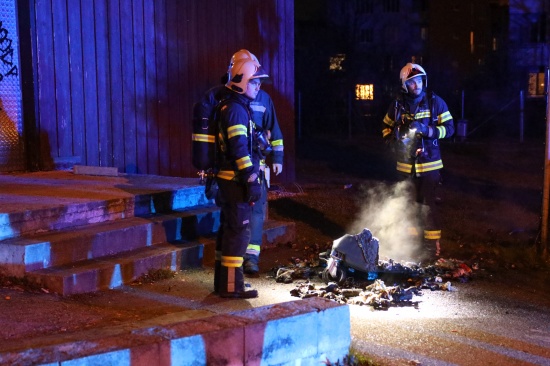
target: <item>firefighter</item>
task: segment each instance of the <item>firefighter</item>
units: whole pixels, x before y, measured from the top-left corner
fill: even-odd
[[[258,266],[261,247],[263,239],[263,226],[266,215],[267,207],[267,194],[269,185],[270,171],[266,163],[266,158],[271,155],[272,163],[272,168],[275,175],[279,175],[283,169],[283,155],[284,151],[283,138],[278,122],[273,102],[271,98],[267,92],[260,90],[255,100],[251,102],[252,119],[257,129],[266,132],[267,144],[262,145],[258,146],[261,155],[260,166],[260,178],[262,190],[261,198],[253,207],[251,222],[250,226],[251,230],[251,237],[245,255],[244,270],[246,274],[254,275],[260,271]],[[263,148],[268,144],[270,146],[266,149]]]
[[[250,225],[251,234],[244,260],[244,273],[255,276],[259,271],[259,258],[263,236],[263,226],[267,208],[267,193],[269,184],[270,172],[265,160],[270,155],[272,162],[272,170],[275,175],[279,175],[283,169],[284,146],[282,133],[280,129],[273,102],[268,93],[260,89],[255,99],[250,103],[253,123],[256,130],[265,132],[270,149],[260,149],[260,180],[262,191],[261,198],[254,204]],[[227,81],[227,77],[233,64],[242,60],[251,60],[259,63],[257,56],[245,49],[241,49],[233,54],[230,60],[228,72],[222,79],[222,85],[216,86],[208,90],[203,98],[202,103],[213,106],[226,97],[229,91],[223,86]],[[259,79],[264,82],[266,78]]]
[[[440,181],[440,172],[443,166],[438,140],[451,137],[454,132],[454,126],[453,119],[444,100],[427,89],[427,75],[425,71],[420,65],[413,63],[407,63],[400,71],[401,90],[397,98],[390,106],[383,120],[383,137],[387,140],[392,141],[395,148],[397,163],[396,167],[398,172],[411,179],[414,187],[412,194],[414,199],[419,205],[421,212],[427,212],[422,216],[424,242],[436,256],[440,256],[440,249],[441,229],[437,210],[435,190]]]
[[[222,297],[231,298],[253,298],[258,296],[257,290],[245,290],[243,268],[243,259],[250,237],[249,224],[254,203],[260,199],[261,189],[259,178],[259,156],[253,151],[253,129],[250,112],[250,102],[255,99],[260,89],[261,79],[269,76],[263,70],[258,62],[251,60],[241,60],[233,64],[230,69],[229,79],[225,85],[229,92],[219,108],[219,145],[217,182],[220,190],[215,200],[221,209],[220,224],[216,242],[217,257],[214,278],[215,291]]]

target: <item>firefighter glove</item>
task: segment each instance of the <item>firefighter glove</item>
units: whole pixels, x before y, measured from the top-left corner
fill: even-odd
[[[416,130],[416,133],[426,137],[429,137],[430,133],[430,128],[424,124],[417,121],[415,121],[411,123],[410,128],[412,130]]]
[[[250,203],[253,203],[257,201],[261,198],[261,186],[257,179],[256,180],[249,182],[246,183],[246,189],[245,200]]]
[[[272,169],[273,167],[273,173],[274,171],[275,175],[279,175],[282,172],[283,168],[282,164],[280,164],[274,163]]]

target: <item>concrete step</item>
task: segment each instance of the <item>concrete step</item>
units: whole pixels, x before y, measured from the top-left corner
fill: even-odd
[[[269,219],[264,222],[262,249],[273,248],[280,244],[286,244],[295,240],[296,233],[295,230],[295,223],[291,222],[272,220]],[[204,255],[203,264],[213,266],[215,259],[215,235],[201,237],[197,239],[204,244]]]
[[[55,266],[26,273],[26,277],[33,282],[41,284],[49,290],[63,296],[116,288],[132,282],[150,270],[167,269],[174,271],[201,266],[203,255],[203,244],[195,242],[178,242],[174,243],[165,243],[149,247],[140,248],[127,252],[95,259],[81,261],[59,266]]]
[[[38,339],[30,339],[14,344],[0,345],[0,365],[116,365],[120,366],[181,365],[313,365],[327,364],[327,360],[335,362],[348,355],[351,342],[349,305],[343,305],[321,298],[313,297],[307,299],[292,301],[227,313],[215,313],[205,310],[188,310],[155,319],[118,325],[104,329],[94,329],[66,334],[61,337],[49,336]]]
[[[199,235],[205,236],[211,235],[217,231],[219,226],[219,209],[213,205],[186,210],[175,211],[170,214],[152,214],[142,217],[134,217],[73,228],[33,235],[27,235],[0,241],[0,257],[4,259],[0,264],[0,272],[4,274],[19,277],[24,276],[27,272],[89,260],[130,252],[137,249],[148,247],[167,242],[173,242],[184,239],[192,240]]]
[[[0,185],[2,189],[0,195],[0,240],[43,232],[65,229],[84,225],[158,213],[164,213],[212,204],[204,195],[204,186],[199,185],[198,179],[154,176],[146,175],[121,175],[113,177],[76,175],[70,172],[55,171],[9,175],[0,175]]]
[[[201,241],[186,241],[178,238],[169,243],[165,242],[147,246],[138,246],[130,250],[121,251],[114,255],[106,255],[98,256],[92,259],[73,260],[61,265],[54,265],[25,272],[24,274],[30,281],[41,284],[51,291],[64,296],[115,288],[133,281],[150,270],[167,269],[175,271],[188,268],[201,266],[203,263],[209,265],[213,264],[215,259],[215,242],[214,233],[210,232],[207,236],[201,237]],[[267,247],[292,241],[295,235],[293,222],[284,222],[269,220],[264,224],[264,241]],[[131,237],[137,244],[150,242],[150,238],[156,237],[161,238],[166,237],[161,234],[156,236],[152,233],[160,229],[143,229],[140,222],[135,228],[127,225],[143,218],[133,218],[124,221],[126,227],[112,232],[114,242],[126,242],[119,236],[124,235]],[[163,227],[170,226],[179,227],[177,221],[163,220],[167,216],[155,217]],[[195,218],[200,217],[200,210],[191,210],[186,217]],[[101,227],[109,226],[113,228],[120,227],[123,222],[96,225]],[[96,234],[100,237],[108,236],[108,232],[100,231]],[[64,234],[72,238],[79,237],[73,232]],[[94,242],[102,244],[108,242],[104,238]],[[78,253],[78,247],[68,246],[74,250],[74,254]]]
[[[273,248],[280,244],[291,243],[295,241],[296,235],[295,224],[294,222],[280,221],[268,219],[264,223],[262,248]]]

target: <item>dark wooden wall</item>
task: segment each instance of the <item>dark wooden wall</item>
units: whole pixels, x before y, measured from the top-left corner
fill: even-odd
[[[34,106],[35,124],[31,124],[29,138],[37,138],[36,158],[39,169],[48,170],[66,162],[93,166],[118,167],[120,172],[174,176],[195,176],[196,172],[191,163],[191,107],[205,90],[219,82],[233,53],[243,47],[253,52],[268,71],[273,82],[265,87],[274,100],[285,143],[285,169],[278,181],[291,181],[295,179],[294,147],[294,0],[29,0],[28,15],[33,53]]]

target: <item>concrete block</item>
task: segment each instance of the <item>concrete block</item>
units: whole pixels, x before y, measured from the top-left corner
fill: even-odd
[[[114,167],[105,167],[91,166],[73,165],[73,173],[77,175],[88,175],[107,176],[111,176],[115,177],[119,175],[118,168]]]
[[[170,341],[170,365],[190,366],[199,365],[207,365],[207,351],[202,335],[195,335],[189,337],[181,338]]]
[[[318,349],[324,353],[335,350],[346,349],[346,355],[351,343],[351,334],[350,311],[349,306],[345,306],[326,308],[317,301],[311,301],[310,304],[319,309],[317,313],[317,332],[319,336],[318,341]]]
[[[161,343],[150,343],[152,344],[147,344],[130,348],[130,366],[155,366],[170,365],[170,363],[161,363],[165,360],[169,361],[169,359],[161,354]]]
[[[170,342],[170,355],[171,363],[166,365],[243,365],[245,347],[244,326],[249,322],[243,319],[225,314],[226,315],[218,315],[203,319],[178,324],[170,327],[173,339]]]
[[[88,356],[71,360],[63,361],[58,364],[61,366],[87,366],[91,365],[114,366],[130,366],[131,357],[130,356],[130,350],[126,349],[103,353]]]
[[[294,301],[256,309],[233,313],[236,316],[246,318],[253,322],[245,328],[245,352],[246,360],[252,364],[289,364],[298,360],[314,360],[325,354],[334,357],[347,355],[351,341],[349,309],[347,305],[341,305],[325,299],[316,298]],[[329,337],[333,337],[334,342],[329,342]],[[341,349],[345,349],[345,353],[340,355]],[[333,332],[328,334],[322,332]]]

